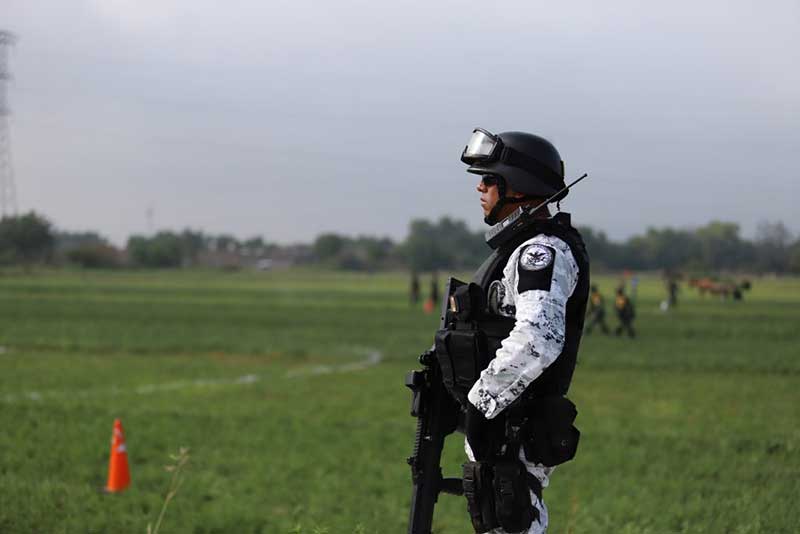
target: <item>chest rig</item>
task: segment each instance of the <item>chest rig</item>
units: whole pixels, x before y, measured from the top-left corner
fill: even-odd
[[[487,292],[492,282],[502,278],[504,268],[516,248],[529,239],[540,234],[558,237],[569,245],[579,269],[578,283],[566,306],[566,322],[565,343],[560,355],[526,390],[510,407],[510,412],[524,412],[538,399],[563,396],[567,394],[574,370],[584,322],[585,310],[589,292],[589,258],[579,233],[571,226],[569,213],[560,213],[549,219],[536,221],[512,236],[496,248],[475,273],[472,282],[468,284],[451,278],[447,287],[444,328],[437,331],[435,338],[436,354],[447,390],[464,407],[468,401],[467,394],[516,324],[515,319],[494,313],[487,306]]]

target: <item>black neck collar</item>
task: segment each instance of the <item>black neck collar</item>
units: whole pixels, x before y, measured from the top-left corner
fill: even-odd
[[[534,218],[524,207],[520,207],[504,219],[491,227],[485,234],[485,238],[487,243],[492,249],[496,249],[514,240],[520,236],[526,233],[537,224],[557,224],[567,226],[571,226],[571,217],[569,213],[563,212],[559,212],[550,218],[544,219]]]

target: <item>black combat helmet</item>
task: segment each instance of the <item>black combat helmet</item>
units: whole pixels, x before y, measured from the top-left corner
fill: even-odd
[[[498,152],[494,158],[481,158],[464,162],[471,163],[468,172],[478,174],[494,174],[503,177],[511,189],[517,192],[532,196],[547,197],[564,188],[564,164],[557,149],[547,140],[536,135],[522,132],[503,132],[495,136],[500,142]],[[563,198],[569,191],[565,191]]]
[[[547,140],[536,135],[522,132],[506,132],[494,134],[480,128],[476,128],[462,154],[461,160],[469,165],[468,172],[481,175],[492,175],[500,177],[500,191],[501,201],[487,218],[486,223],[493,224],[501,206],[508,203],[518,203],[528,201],[532,198],[542,198],[549,197],[565,187],[564,176],[564,164],[556,148]],[[507,187],[526,196],[525,198],[513,200],[505,197]],[[569,194],[567,190],[551,200],[559,201]]]

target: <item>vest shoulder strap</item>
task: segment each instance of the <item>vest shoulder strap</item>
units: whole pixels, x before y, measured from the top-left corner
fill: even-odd
[[[577,231],[571,225],[571,217],[569,213],[559,212],[550,219],[539,221],[514,237],[493,251],[474,274],[472,281],[478,284],[485,290],[492,281],[500,278],[502,270],[517,247],[529,239],[539,234],[552,235],[565,241],[573,251],[574,255],[586,256],[585,246]]]

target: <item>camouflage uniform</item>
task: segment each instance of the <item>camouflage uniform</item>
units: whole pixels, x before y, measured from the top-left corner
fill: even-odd
[[[489,306],[495,313],[515,318],[515,326],[469,393],[468,400],[489,419],[494,418],[519,397],[561,353],[565,342],[565,313],[567,302],[578,284],[579,270],[569,246],[561,239],[551,235],[539,234],[520,245],[511,255],[503,271],[503,278],[492,283]],[[548,517],[546,505],[531,492],[533,502],[539,510],[539,520],[533,522],[526,534],[539,534],[546,532]],[[521,450],[520,457],[529,472],[545,487],[554,468],[528,462]],[[519,291],[520,287],[526,287],[526,280],[544,274],[550,275],[549,289],[531,289]],[[465,442],[465,449],[470,460],[474,460],[469,444]],[[503,529],[494,529],[492,533],[503,533]]]

